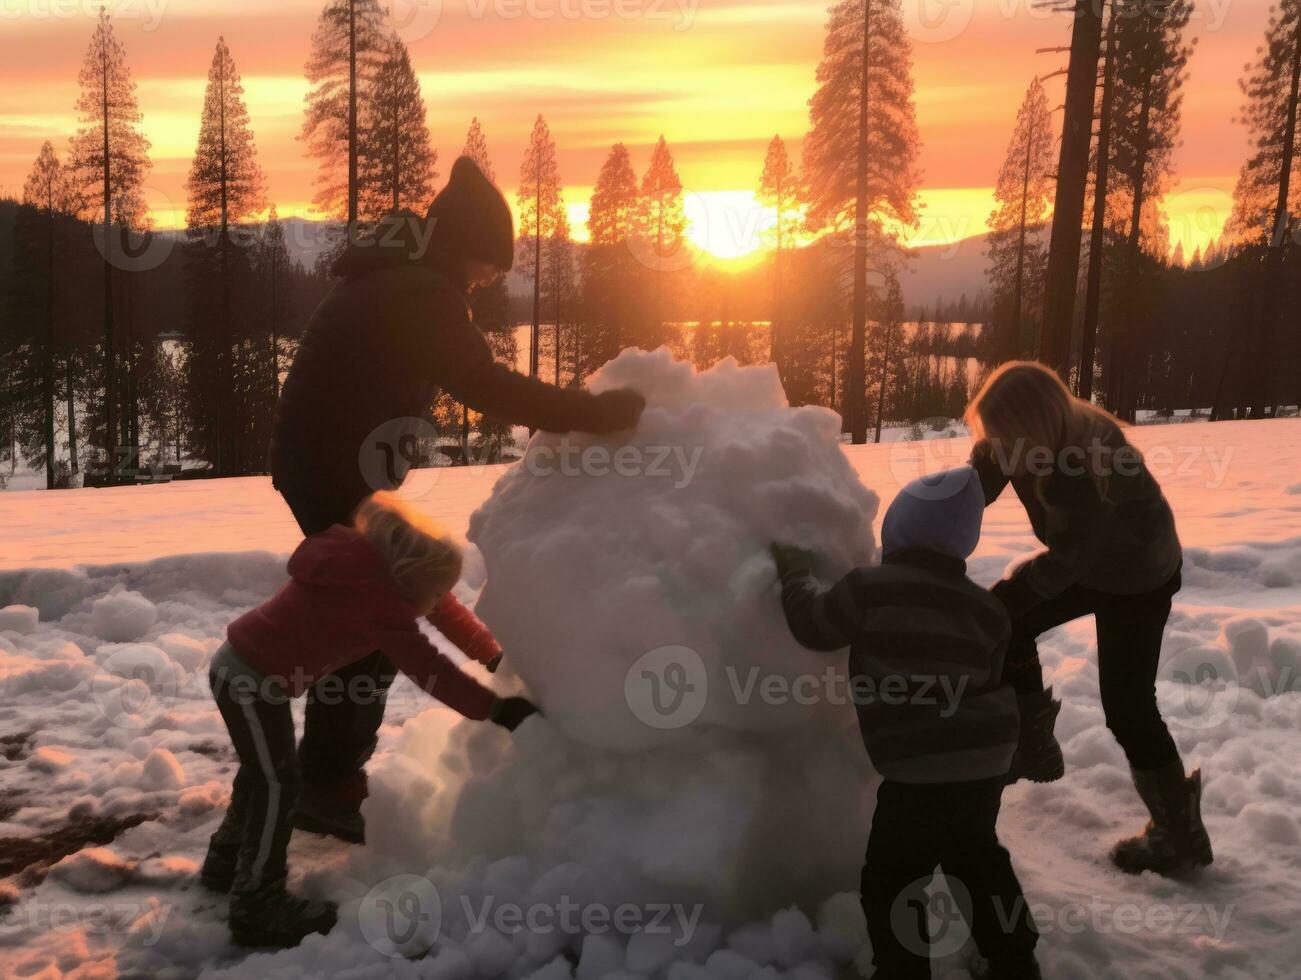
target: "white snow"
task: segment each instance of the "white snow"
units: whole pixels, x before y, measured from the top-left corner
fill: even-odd
[[[36,631],[39,620],[39,614],[37,609],[33,607],[19,604],[13,604],[0,609],[0,631],[10,631],[22,634],[30,634]]]
[[[65,839],[81,821],[150,817],[0,887],[0,974],[430,977],[831,977],[867,955],[855,890],[874,784],[851,719],[831,711],[705,705],[701,722],[667,730],[581,717],[636,660],[630,639],[646,632],[646,650],[685,645],[716,670],[747,652],[767,666],[786,656],[784,634],[772,635],[766,537],[790,529],[823,501],[815,522],[838,530],[814,541],[839,565],[856,560],[871,538],[852,539],[847,499],[870,506],[837,454],[823,451],[816,412],[800,420],[764,402],[762,378],[679,379],[659,364],[660,386],[636,443],[705,447],[691,484],[662,492],[644,477],[571,478],[496,467],[421,471],[407,494],[458,532],[506,475],[476,526],[462,599],[489,583],[478,609],[507,640],[507,655],[554,718],[530,720],[512,737],[492,726],[460,721],[402,680],[395,688],[372,771],[368,846],[349,849],[300,833],[290,848],[296,888],[342,902],[339,926],[288,953],[247,955],[228,946],[222,900],[199,890],[192,878],[225,804],[234,758],[207,689],[205,666],[230,620],[278,588],[298,530],[266,480],[198,481],[151,487],[0,494],[0,535],[5,541],[0,603],[40,610],[32,629],[0,630],[0,839]],[[1133,431],[1172,501],[1185,545],[1184,590],[1176,597],[1157,692],[1188,765],[1203,768],[1216,864],[1190,879],[1128,878],[1111,870],[1105,849],[1145,820],[1118,747],[1102,723],[1092,622],[1080,620],[1044,637],[1046,678],[1066,700],[1059,726],[1069,770],[1058,784],[1009,788],[999,825],[1043,934],[1039,955],[1047,977],[1271,978],[1295,976],[1301,908],[1301,684],[1296,671],[1301,642],[1301,421],[1149,426]],[[885,504],[917,472],[962,460],[966,439],[845,448],[843,459]],[[1011,493],[991,509],[970,573],[986,585],[1036,544]],[[418,929],[400,934],[415,955],[437,936],[437,957],[391,957],[381,898],[404,926],[415,894]],[[671,924],[701,913],[691,933],[616,927],[621,904],[643,918],[662,905]],[[749,423],[731,428],[724,412],[675,403],[709,386]],[[700,594],[665,598],[673,582],[656,581],[648,554],[656,555]],[[803,464],[823,474],[781,506],[770,501]],[[560,577],[593,573],[562,607],[539,605],[531,590],[559,599]],[[442,907],[432,930],[429,898],[389,880],[411,874],[430,883]],[[568,900],[589,916],[573,933],[556,923]],[[937,963],[936,976],[966,977],[962,952]],[[525,683],[504,670],[491,682],[508,692]],[[602,597],[618,596],[622,616],[601,607]],[[710,633],[702,618],[736,617]],[[694,561],[679,553],[700,540]]]
[[[113,642],[126,642],[140,638],[150,630],[157,620],[157,610],[152,602],[137,592],[121,590],[96,599],[92,605],[90,626],[93,633],[102,640]]]

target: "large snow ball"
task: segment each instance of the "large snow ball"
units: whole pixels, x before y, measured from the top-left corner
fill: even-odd
[[[157,609],[151,601],[139,593],[127,590],[117,590],[96,599],[92,605],[90,627],[96,637],[108,642],[127,642],[138,639],[148,632],[156,623],[158,616]]]
[[[842,685],[844,657],[805,650],[791,638],[782,613],[770,542],[797,543],[818,553],[826,582],[873,557],[872,523],[879,499],[861,484],[839,446],[840,417],[820,407],[789,408],[774,366],[740,367],[731,359],[700,373],[665,350],[626,351],[591,378],[592,390],[635,387],[649,402],[637,430],[614,437],[539,433],[472,520],[468,537],[482,550],[488,577],[477,610],[500,637],[511,663],[549,718],[570,736],[600,747],[634,750],[672,740],[699,724],[743,731],[778,730],[832,717],[853,719]]]

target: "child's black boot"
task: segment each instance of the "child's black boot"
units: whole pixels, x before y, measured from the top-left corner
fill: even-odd
[[[333,903],[310,900],[288,892],[282,881],[267,884],[255,890],[232,893],[229,919],[233,942],[239,946],[287,948],[295,946],[303,939],[314,933],[328,933],[337,922],[337,908]]]

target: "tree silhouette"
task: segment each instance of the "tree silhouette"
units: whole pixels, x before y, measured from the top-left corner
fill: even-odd
[[[320,13],[305,74],[312,87],[307,96],[301,137],[307,144],[310,155],[318,160],[317,193],[313,201],[319,212],[345,221],[349,237],[360,218],[360,146],[362,103],[365,91],[373,82],[389,47],[384,14],[376,0],[331,0]]]
[[[210,324],[210,310],[200,309],[195,321],[194,349],[186,365],[192,379],[211,369],[211,378],[195,380],[197,385],[212,394],[214,419],[211,460],[218,475],[226,474],[238,455],[233,399],[235,388],[232,373],[232,296],[234,272],[232,253],[241,247],[231,239],[236,230],[250,222],[265,207],[263,174],[258,164],[240,77],[224,38],[219,38],[209,72],[197,146],[188,181],[187,233],[190,260],[196,266],[196,276],[214,274],[219,282],[217,322]]]
[[[1237,183],[1230,231],[1237,245],[1259,259],[1261,308],[1248,329],[1245,375],[1251,382],[1246,406],[1254,418],[1263,414],[1264,406],[1284,397],[1301,397],[1301,387],[1294,379],[1285,391],[1285,379],[1301,374],[1301,333],[1294,328],[1290,350],[1281,349],[1285,259],[1292,250],[1293,215],[1301,208],[1301,182],[1296,178],[1298,105],[1301,88],[1301,0],[1285,0],[1272,12],[1263,47],[1255,63],[1247,66],[1241,85],[1246,100],[1243,116],[1252,140],[1253,152],[1243,167]]]
[[[999,360],[1028,356],[1033,352],[1032,320],[1041,305],[1045,251],[1042,239],[1043,225],[1050,211],[1054,186],[1052,171],[1053,136],[1047,97],[1037,77],[1030,85],[1017,114],[1011,140],[994,191],[996,205],[988,220],[989,280],[994,299],[995,322],[990,325],[995,334],[994,346]]]
[[[651,335],[657,339],[662,332],[662,302],[663,280],[666,267],[676,265],[676,257],[684,244],[685,220],[682,196],[683,187],[665,138],[661,135],[652,154],[651,162],[641,184],[637,216],[639,235],[649,247],[650,263],[653,280],[653,298]]]
[[[533,284],[531,342],[529,363],[530,375],[536,377],[539,370],[540,317],[542,278],[542,254],[543,240],[554,234],[560,209],[561,187],[556,157],[556,147],[544,118],[540,113],[536,119],[520,171],[520,180],[517,196],[520,218],[520,236],[523,246],[523,265]]]
[[[911,48],[896,0],[840,0],[830,10],[822,60],[817,71],[818,88],[810,102],[811,129],[805,144],[804,162],[809,199],[806,221],[811,230],[853,231],[852,328],[845,414],[854,443],[866,443],[865,335],[867,318],[869,253],[877,254],[876,265],[886,264],[886,252],[892,247],[895,228],[915,226],[918,217],[916,195],[919,179],[916,160],[919,148],[911,73]]]
[[[38,246],[39,258],[33,254],[27,270],[36,274],[14,282],[16,286],[35,301],[22,310],[15,310],[18,328],[30,338],[30,367],[38,371],[41,411],[41,433],[47,490],[55,487],[55,434],[56,354],[59,345],[56,330],[56,297],[60,286],[59,225],[74,205],[67,178],[50,142],[46,140],[23,187],[23,204],[32,211],[39,228],[32,228],[41,241],[25,243]],[[16,236],[20,241],[24,237],[19,229]],[[28,324],[25,331],[21,323],[29,318]]]
[[[584,254],[583,273],[584,328],[581,363],[584,376],[617,354],[627,344],[634,340],[630,313],[637,299],[635,265],[628,243],[637,230],[638,185],[628,149],[621,143],[613,146],[601,169],[591,198],[588,222],[590,243]]]
[[[430,145],[425,106],[407,48],[395,35],[390,40],[367,93],[359,142],[359,213],[363,219],[373,221],[385,214],[405,208],[423,216],[432,198],[437,154]]]
[[[769,359],[782,367],[781,329],[783,303],[782,270],[783,254],[787,244],[794,236],[798,219],[796,207],[801,195],[799,176],[791,161],[785,144],[780,135],[776,135],[768,146],[758,191],[758,199],[774,209],[773,296],[769,345]]]
[[[106,463],[112,465],[113,447],[126,438],[119,430],[119,384],[113,298],[114,265],[120,253],[115,229],[140,227],[146,218],[141,190],[148,163],[149,142],[138,130],[141,118],[123,47],[114,34],[109,15],[102,9],[79,76],[81,93],[76,106],[82,124],[71,141],[70,164],[85,213],[92,217],[98,212],[103,224],[103,308],[104,442]]]

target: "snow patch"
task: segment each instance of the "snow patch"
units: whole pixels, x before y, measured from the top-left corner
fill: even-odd
[[[10,631],[21,634],[30,634],[35,632],[39,621],[39,612],[35,607],[15,604],[0,608],[0,631]]]
[[[157,622],[158,612],[154,604],[144,596],[137,592],[122,590],[100,597],[93,602],[91,614],[91,628],[95,635],[106,642],[121,643],[138,639],[146,634]]]

